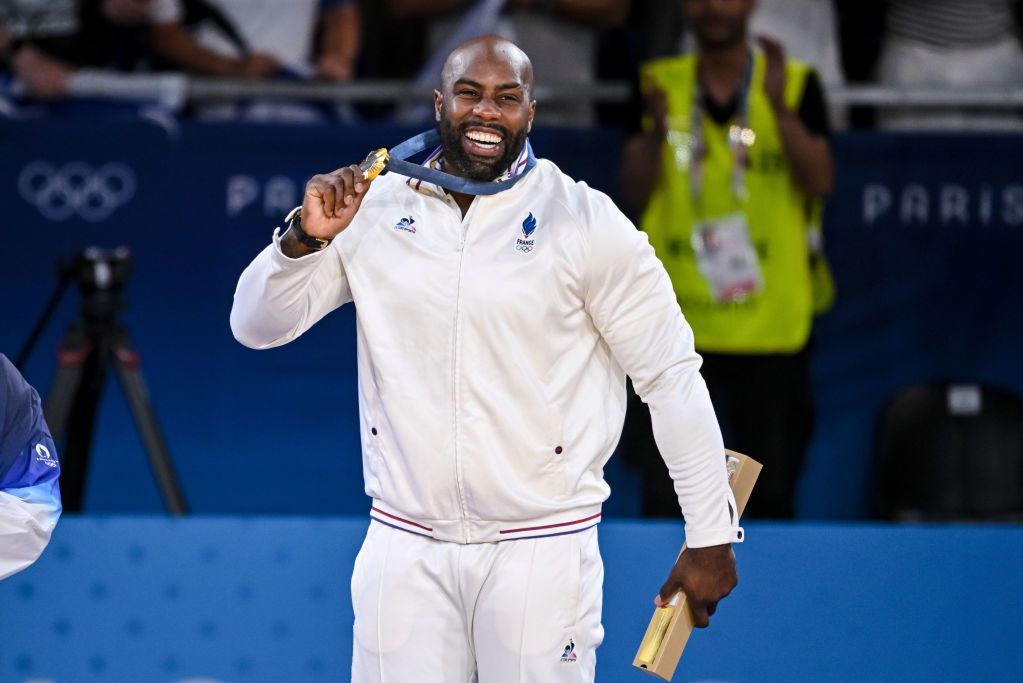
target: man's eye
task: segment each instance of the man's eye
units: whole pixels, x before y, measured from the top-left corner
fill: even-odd
[[[512,95],[505,95],[500,98],[504,101],[513,102],[518,102],[519,100],[518,96]]]
[[[471,97],[476,95],[476,92],[471,90],[461,90],[456,93],[460,96],[467,96]]]

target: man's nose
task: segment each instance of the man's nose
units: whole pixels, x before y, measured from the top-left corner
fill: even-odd
[[[474,114],[479,117],[488,120],[495,120],[500,118],[501,112],[496,103],[491,98],[481,98],[474,107]]]

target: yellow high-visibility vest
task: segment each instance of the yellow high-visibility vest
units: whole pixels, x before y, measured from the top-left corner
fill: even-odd
[[[651,61],[642,67],[644,83],[661,88],[666,93],[669,133],[663,150],[661,179],[641,217],[641,225],[671,277],[682,310],[694,330],[696,347],[703,351],[733,353],[782,353],[799,351],[808,341],[815,306],[807,231],[819,213],[819,203],[807,197],[790,172],[776,120],[763,86],[766,62],[762,54],[754,55],[748,106],[748,127],[755,136],[748,148],[748,166],[745,173],[745,193],[737,194],[732,187],[733,157],[727,137],[734,121],[719,125],[704,112],[702,119],[703,138],[702,181],[697,195],[690,186],[692,112],[697,62],[694,54]],[[759,258],[764,285],[763,290],[740,301],[717,303],[706,279],[700,273],[691,240],[694,223],[742,212],[746,218],[751,240]],[[794,110],[798,107],[810,69],[798,61],[786,61],[785,103]]]

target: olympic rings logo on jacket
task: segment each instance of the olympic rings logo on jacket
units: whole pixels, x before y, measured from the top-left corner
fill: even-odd
[[[46,161],[34,161],[23,167],[18,180],[19,192],[24,200],[38,209],[42,216],[52,221],[62,221],[75,216],[90,222],[100,222],[110,217],[117,208],[129,202],[135,194],[137,184],[135,172],[123,163],[110,162],[95,168],[86,162],[76,161],[70,162],[59,168]]]

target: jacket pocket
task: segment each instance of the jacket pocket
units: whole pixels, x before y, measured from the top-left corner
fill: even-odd
[[[564,428],[561,410],[556,405],[548,401],[545,405],[545,443],[541,445],[545,450],[542,468],[546,476],[552,478],[551,487],[560,499],[568,498],[569,490],[566,462],[569,450],[564,441]]]

